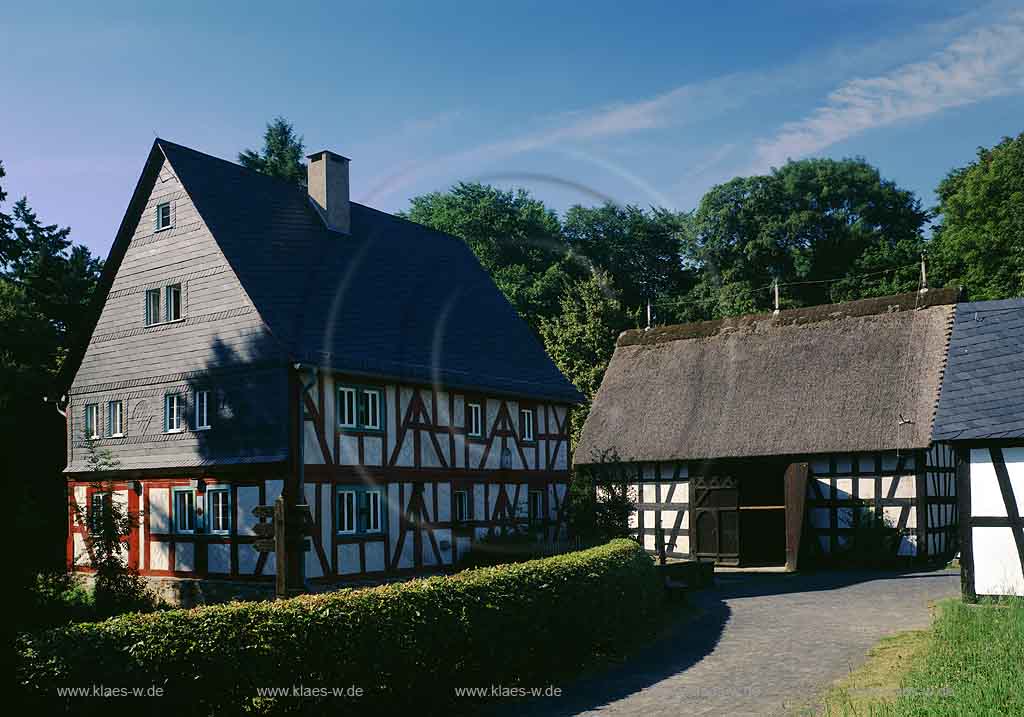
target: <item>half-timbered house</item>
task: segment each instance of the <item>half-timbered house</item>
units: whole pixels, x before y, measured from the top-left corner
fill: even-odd
[[[450,567],[481,537],[516,524],[553,536],[561,532],[568,474],[567,410],[582,397],[563,377],[463,241],[349,200],[349,160],[328,151],[309,156],[308,190],[164,140],[153,144],[104,268],[95,325],[87,345],[68,361],[68,491],[80,510],[69,510],[68,562],[79,569],[88,569],[87,515],[115,499],[143,517],[130,537],[129,564],[146,577],[264,580],[275,572],[274,556],[254,550],[254,506],[271,504],[281,493],[312,508],[312,548],[299,563],[307,580],[327,582]],[[113,495],[98,494],[88,459],[93,449],[109,450],[115,462]]]
[[[948,363],[935,424],[935,439],[951,443],[955,447],[959,501],[962,585],[965,597],[1001,595],[1024,595],[1024,418],[1024,298],[958,304],[950,345]]]
[[[957,290],[937,290],[706,322],[623,332],[620,337],[573,457],[576,465],[590,465],[614,455],[638,501],[632,525],[648,550],[728,564],[796,566],[801,549],[832,557],[848,547],[853,536],[873,524],[897,529],[893,552],[906,557],[944,556],[955,549],[955,496],[952,448],[932,440],[932,424],[940,389]]]

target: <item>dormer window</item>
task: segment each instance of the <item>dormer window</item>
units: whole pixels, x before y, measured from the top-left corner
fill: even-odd
[[[156,209],[155,226],[156,231],[159,231],[171,228],[172,224],[172,214],[170,202],[165,202],[157,205]]]

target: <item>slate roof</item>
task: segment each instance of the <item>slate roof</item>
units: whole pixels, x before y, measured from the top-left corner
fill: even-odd
[[[610,448],[624,461],[667,461],[923,448],[929,445],[945,359],[957,290],[937,289],[922,295],[915,293],[707,322],[623,332],[585,424],[574,458],[577,464],[590,463]]]
[[[328,231],[302,188],[159,138],[150,157],[159,149],[167,159],[271,332],[293,359],[348,373],[575,403],[584,397],[559,371],[533,333],[500,292],[464,241],[419,224],[352,202],[350,236]]]
[[[950,344],[948,361],[933,434],[934,440],[962,440],[1024,438],[1024,299],[1016,299],[970,302],[958,304]]]

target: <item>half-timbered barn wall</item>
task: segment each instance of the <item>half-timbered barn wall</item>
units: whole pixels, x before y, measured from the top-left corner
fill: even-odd
[[[793,458],[793,462],[807,461],[810,467],[807,492],[804,530],[820,554],[841,553],[867,514],[880,515],[886,524],[899,530],[895,553],[901,557],[950,556],[957,550],[958,515],[955,474],[955,450],[947,444],[935,444],[925,451],[832,454]],[[695,553],[693,530],[693,482],[713,477],[720,479],[729,472],[716,469],[705,475],[713,462],[680,462],[626,464],[626,483],[637,506],[629,521],[647,551],[657,553],[663,535],[666,556],[690,559]],[[741,510],[744,492],[741,484],[739,490]],[[745,462],[756,466],[757,458]]]
[[[962,481],[964,514],[962,559],[967,595],[1009,595],[1024,596],[1024,514],[1024,447],[987,446],[965,449]]]

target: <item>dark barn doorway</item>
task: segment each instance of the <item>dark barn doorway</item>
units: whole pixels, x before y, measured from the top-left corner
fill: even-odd
[[[771,457],[738,461],[719,461],[706,465],[706,475],[691,477],[692,500],[691,505],[695,557],[699,559],[712,560],[719,564],[746,566],[784,566],[787,562],[786,544],[787,540],[785,475],[791,460]]]

